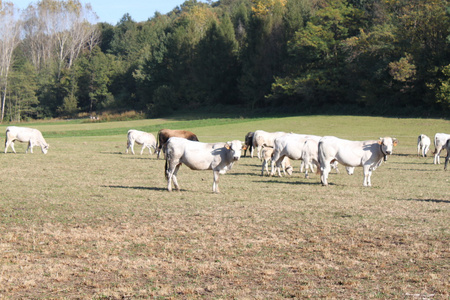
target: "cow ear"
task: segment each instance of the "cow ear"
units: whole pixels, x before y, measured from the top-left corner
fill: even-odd
[[[398,140],[395,138],[393,138],[393,146],[397,146],[398,144]]]
[[[381,137],[378,141],[378,144],[382,145],[383,144],[383,140]]]
[[[230,148],[231,150],[230,142],[228,142],[225,144],[225,148],[229,150]]]

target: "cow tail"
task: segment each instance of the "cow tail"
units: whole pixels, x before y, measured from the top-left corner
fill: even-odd
[[[168,160],[166,156],[165,169],[165,173],[164,171],[165,175],[165,178],[168,179],[168,173],[167,175],[168,165]]]
[[[9,129],[7,129],[6,131],[5,144],[5,148],[9,139]]]
[[[317,173],[318,171],[321,175],[322,173],[322,168],[321,170],[322,166],[321,153],[320,149],[321,141],[319,141],[318,146],[318,153],[317,157],[319,166],[317,169]]]
[[[158,131],[157,136],[156,150],[157,149],[159,148],[160,131]]]

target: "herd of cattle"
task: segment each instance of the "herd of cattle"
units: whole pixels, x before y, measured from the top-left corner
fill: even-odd
[[[383,137],[378,140],[358,141],[353,141],[342,139],[332,136],[320,136],[281,132],[268,132],[261,130],[250,132],[245,136],[245,143],[235,140],[224,143],[201,143],[195,134],[189,131],[179,130],[161,129],[157,135],[157,140],[153,134],[136,130],[129,130],[127,134],[127,154],[130,148],[134,155],[134,143],[142,145],[141,155],[146,147],[151,155],[153,147],[159,159],[162,150],[165,154],[165,170],[168,191],[172,191],[172,184],[179,191],[177,176],[180,166],[184,164],[193,170],[213,170],[213,192],[219,193],[219,174],[225,174],[241,156],[241,151],[244,150],[244,157],[248,149],[252,158],[256,149],[258,158],[263,161],[261,175],[265,172],[269,173],[268,164],[272,163],[270,175],[274,175],[276,170],[281,177],[280,169],[285,173],[292,174],[292,167],[290,160],[302,160],[300,172],[305,168],[305,176],[308,177],[308,171],[316,167],[323,185],[328,185],[328,175],[333,167],[339,172],[337,167],[338,163],[346,167],[348,174],[353,174],[354,167],[363,166],[363,186],[371,186],[371,174],[393,151],[393,147],[397,145],[397,139],[389,137]],[[10,146],[15,154],[14,141],[29,143],[26,152],[36,146],[40,146],[43,153],[47,153],[49,146],[39,130],[31,128],[11,126],[6,127],[5,154]],[[443,149],[447,150],[444,169],[446,170],[450,156],[450,134],[436,133],[434,140],[434,164],[440,164],[440,154]],[[422,133],[418,138],[417,148],[418,154],[425,157],[431,144],[431,139]]]

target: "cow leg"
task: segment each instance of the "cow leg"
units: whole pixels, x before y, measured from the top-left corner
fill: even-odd
[[[261,176],[264,176],[264,169],[266,169],[267,174],[269,174],[268,169],[268,162],[267,160],[263,160],[261,172]]]
[[[445,164],[444,169],[446,172],[447,168],[448,162],[450,158],[450,150],[449,152],[448,150],[447,155],[445,159]]]
[[[133,141],[131,142],[130,143],[131,153],[134,155],[135,154],[134,149],[134,141]]]
[[[141,150],[140,155],[142,155],[145,148],[146,148],[146,144],[144,143]]]
[[[173,191],[172,190],[172,181],[174,185],[174,186],[178,191],[179,189],[179,184],[178,184],[176,176],[177,176],[177,173],[181,165],[181,163],[169,163],[169,166],[167,170],[167,181],[168,179],[167,187],[169,192]]]
[[[372,173],[372,169],[371,169],[370,165],[364,165],[363,168],[364,177],[363,186],[371,186],[371,178],[370,178]]]
[[[213,173],[213,192],[216,193],[220,193],[218,183],[219,185],[219,171],[214,170]]]
[[[259,144],[257,147],[257,151],[258,159],[260,159],[261,161],[261,156],[262,148]]]
[[[440,155],[441,149],[437,150],[436,148],[435,152],[436,150],[436,153],[434,157],[434,164],[440,164]]]
[[[31,154],[32,152],[33,154],[33,145],[31,141],[28,143],[28,146],[26,150],[26,152],[27,154],[29,149]]]
[[[14,145],[14,141],[9,141],[11,140],[5,142],[5,153],[7,153],[7,150],[9,146],[11,146],[11,150],[12,149],[14,153],[16,153],[15,150]]]
[[[305,179],[309,179],[309,176],[308,169],[311,169],[312,172],[312,168],[310,162],[306,160],[302,160],[301,167],[300,166],[301,170],[303,165],[304,165],[305,173]]]

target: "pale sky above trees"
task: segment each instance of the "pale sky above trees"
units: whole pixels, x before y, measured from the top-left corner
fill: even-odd
[[[130,14],[133,20],[138,22],[145,21],[154,16],[154,13],[157,11],[164,14],[170,11],[176,7],[184,3],[185,0],[149,0],[145,1],[139,0],[129,0],[125,1],[121,0],[81,0],[82,5],[90,3],[94,12],[96,13],[99,18],[99,22],[106,22],[115,25],[119,22],[123,15],[127,13]],[[37,1],[23,0],[13,0],[14,6],[20,9],[25,9],[29,4],[38,2]]]

